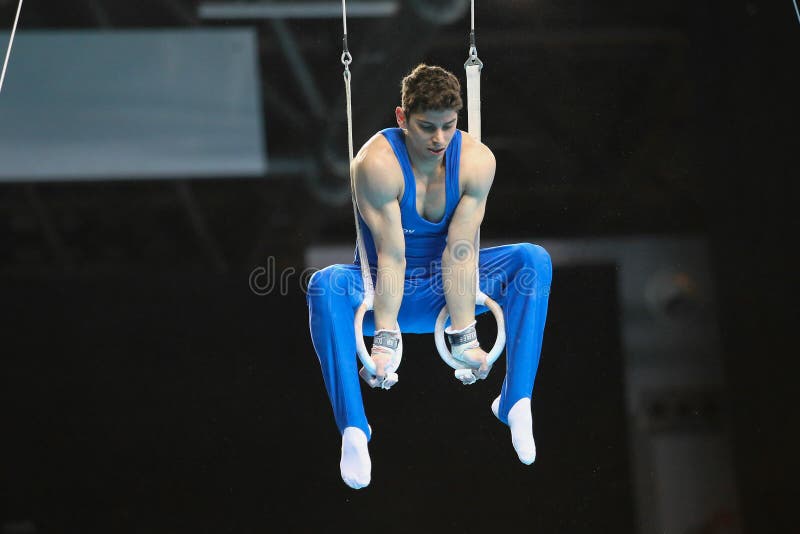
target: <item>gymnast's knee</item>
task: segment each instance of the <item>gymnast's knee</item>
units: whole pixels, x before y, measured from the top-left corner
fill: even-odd
[[[520,269],[526,271],[534,271],[537,284],[543,287],[550,286],[552,279],[552,261],[549,254],[545,248],[539,245],[528,243],[520,243],[515,246],[515,253],[519,258]]]
[[[347,273],[338,265],[331,265],[314,273],[309,280],[307,289],[306,298],[308,303],[317,302],[330,301],[338,297],[345,298],[349,298],[352,293],[353,288],[350,287],[350,279]]]

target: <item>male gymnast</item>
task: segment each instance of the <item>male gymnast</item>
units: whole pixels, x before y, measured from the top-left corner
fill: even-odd
[[[495,417],[509,426],[513,446],[521,462],[531,464],[537,455],[532,430],[531,397],[542,345],[552,273],[551,258],[541,246],[524,243],[481,249],[476,262],[475,245],[497,166],[491,149],[456,127],[462,106],[461,87],[457,77],[441,67],[420,64],[402,79],[401,104],[394,110],[398,127],[379,131],[362,146],[353,161],[354,185],[360,228],[374,282],[373,314],[366,314],[362,333],[374,336],[370,356],[375,364],[377,380],[382,381],[392,369],[392,361],[403,333],[433,333],[438,312],[446,304],[450,317],[447,333],[453,357],[468,366],[478,380],[488,376],[487,354],[477,340],[475,316],[488,310],[476,302],[476,274],[480,273],[480,290],[502,306],[506,327],[506,373],[501,392],[490,405]],[[342,480],[355,490],[367,486],[372,478],[368,445],[371,435],[362,397],[357,366],[354,315],[364,296],[358,250],[353,264],[331,265],[313,274],[307,292],[310,329],[337,427],[342,435],[340,469]]]

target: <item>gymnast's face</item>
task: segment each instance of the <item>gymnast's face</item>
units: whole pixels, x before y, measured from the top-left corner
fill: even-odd
[[[415,111],[406,116],[401,107],[396,107],[396,115],[398,126],[404,130],[406,138],[406,144],[412,158],[419,161],[442,160],[445,151],[456,131],[458,112],[452,109],[419,111]]]

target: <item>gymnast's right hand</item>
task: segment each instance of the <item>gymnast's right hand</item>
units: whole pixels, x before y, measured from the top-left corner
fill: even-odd
[[[370,355],[375,364],[376,372],[376,377],[379,381],[383,381],[389,372],[394,372],[393,364],[400,342],[400,330],[393,330],[383,329],[376,331],[373,339],[373,343]]]
[[[393,357],[392,353],[387,353],[383,347],[373,345],[370,355],[375,365],[376,373],[376,378],[380,381],[384,380],[387,374],[387,370],[391,365]]]

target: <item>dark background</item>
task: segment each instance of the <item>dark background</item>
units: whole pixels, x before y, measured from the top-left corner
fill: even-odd
[[[507,428],[495,419],[488,407],[502,385],[502,364],[486,381],[465,389],[436,354],[431,336],[406,335],[401,381],[389,392],[365,388],[364,395],[374,434],[371,444],[373,480],[368,490],[354,491],[342,484],[338,467],[340,441],[305,327],[305,301],[299,291],[282,297],[255,297],[241,280],[204,276],[187,277],[178,285],[171,276],[138,281],[122,277],[23,283],[5,294],[18,312],[13,324],[16,333],[3,364],[5,420],[6,463],[2,495],[5,518],[32,518],[43,532],[218,532],[370,530],[401,532],[438,528],[474,532],[530,525],[548,532],[631,531],[634,522],[625,428],[614,265],[595,265],[559,269],[534,409],[539,459],[531,467],[518,463]],[[494,336],[493,324],[482,317],[482,335]]]
[[[371,529],[423,524],[464,529],[528,524],[545,532],[630,532],[633,526],[619,369],[585,357],[570,367],[569,352],[619,360],[614,281],[605,265],[557,271],[534,409],[540,458],[530,469],[517,465],[503,428],[490,418],[491,380],[464,394],[436,358],[404,363],[401,386],[384,396],[367,391],[368,409],[381,431],[373,442],[373,483],[367,492],[350,492],[338,478],[338,441],[308,336],[302,291],[282,297],[258,297],[248,290],[247,275],[269,255],[300,270],[307,245],[353,242],[347,183],[325,155],[346,154],[338,21],[288,21],[330,107],[321,115],[309,112],[280,57],[273,25],[260,25],[264,103],[270,156],[311,158],[321,165],[318,175],[180,180],[0,184],[0,293],[3,305],[2,393],[3,449],[1,520],[31,520],[40,532],[250,532],[274,525],[291,531],[359,524]],[[479,53],[486,65],[482,76],[484,140],[498,155],[498,175],[481,235],[569,237],[703,235],[709,244],[715,282],[735,467],[745,532],[793,532],[798,465],[793,436],[795,414],[794,263],[800,27],[791,2],[666,2],[562,3],[478,2]],[[400,76],[420,61],[439,63],[462,75],[468,18],[441,25],[426,21],[405,2],[401,16],[387,21],[351,20],[357,145],[391,121]],[[227,24],[197,20],[194,3],[177,1],[128,3],[96,1],[25,5],[20,28],[128,28]],[[431,339],[408,342],[408,353],[430,351]],[[0,2],[2,20],[12,21],[16,2]],[[587,408],[611,411],[590,418]]]

